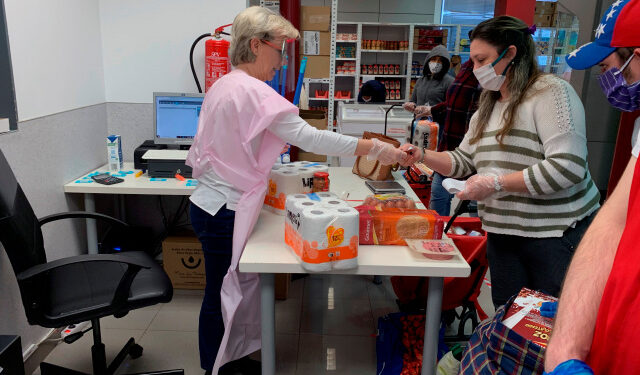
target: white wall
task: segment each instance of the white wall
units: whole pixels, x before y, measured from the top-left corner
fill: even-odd
[[[54,1],[32,0],[5,0],[7,23],[13,70],[19,122],[77,108],[105,102],[98,0],[58,0]]]
[[[246,0],[135,0],[99,0],[105,74],[106,102],[151,103],[153,91],[186,92],[197,92],[197,88],[193,79],[189,64],[189,51],[192,43],[200,35],[214,30],[218,26],[231,23],[236,14],[246,7]],[[204,71],[204,39],[197,46],[194,52],[194,63],[202,88]]]

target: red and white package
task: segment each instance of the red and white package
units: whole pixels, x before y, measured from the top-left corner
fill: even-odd
[[[541,346],[546,348],[552,330],[553,319],[541,316],[540,312],[540,308],[543,302],[556,302],[557,298],[543,293],[526,288],[522,288],[505,315],[502,323],[519,334],[523,337]]]
[[[409,239],[405,239],[406,243],[412,251],[422,254],[426,258],[434,260],[450,260],[460,253],[459,252],[452,241],[446,239],[442,240]]]

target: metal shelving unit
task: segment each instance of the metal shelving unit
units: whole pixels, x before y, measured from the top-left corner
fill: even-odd
[[[430,24],[401,23],[351,22],[336,22],[337,14],[338,0],[332,0],[331,9],[331,49],[328,108],[329,129],[333,130],[333,120],[335,119],[336,103],[340,101],[355,101],[358,96],[361,76],[366,76],[381,79],[389,78],[402,80],[401,87],[401,96],[406,99],[386,100],[391,103],[401,103],[410,98],[411,87],[411,80],[420,76],[411,75],[412,61],[419,60],[421,64],[429,50],[413,50],[413,43],[416,28],[427,28],[446,29],[450,31],[447,43],[450,54],[462,54],[469,53],[461,51],[460,44],[461,33],[463,29],[472,28],[474,25]],[[403,38],[407,38],[409,42],[408,49],[404,50],[386,50],[362,49],[363,27],[367,28],[376,27],[380,29],[387,28],[391,29],[395,28],[397,34],[399,28],[404,30]],[[396,64],[400,64],[404,69],[404,74],[361,74],[361,67],[364,55],[369,60],[373,55],[387,60],[397,58]],[[336,44],[356,44],[356,58],[336,58]],[[355,61],[355,74],[336,73],[336,66],[338,61]],[[336,36],[339,28],[351,32],[355,31],[357,35],[356,41],[337,41]],[[352,92],[351,99],[337,99],[333,96],[337,90],[344,90],[348,86]],[[451,45],[451,38],[456,38]]]

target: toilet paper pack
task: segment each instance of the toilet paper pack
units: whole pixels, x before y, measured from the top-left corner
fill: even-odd
[[[335,194],[327,192],[322,193],[300,194],[289,195],[286,200],[285,233],[285,244],[291,248],[303,267],[308,271],[313,272],[329,271],[333,269],[349,269],[357,267],[359,224],[359,213],[344,201],[337,198]]]
[[[328,167],[325,165],[305,161],[303,162],[296,162],[284,164],[275,164],[272,168],[269,179],[267,192],[264,201],[266,209],[277,214],[281,215],[285,214],[286,195],[312,192],[313,184],[313,174],[320,171],[328,173]]]
[[[437,150],[438,135],[439,127],[438,123],[428,120],[415,120],[414,125],[413,131],[412,144],[422,149],[425,149],[435,151]],[[407,142],[410,142],[410,139],[407,139]]]

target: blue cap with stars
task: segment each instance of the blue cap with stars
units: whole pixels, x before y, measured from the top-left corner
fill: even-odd
[[[610,6],[602,18],[600,23],[595,31],[595,41],[585,44],[568,54],[565,58],[569,66],[573,69],[580,70],[589,68],[599,63],[617,49],[612,46],[612,40],[616,23],[620,14],[625,6],[630,2],[636,0],[617,0]]]

